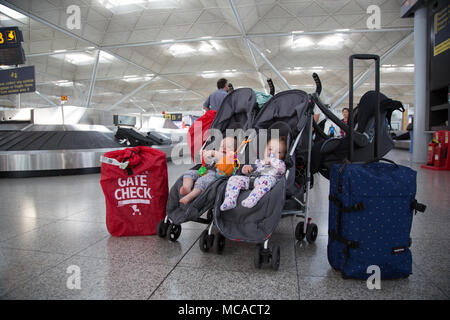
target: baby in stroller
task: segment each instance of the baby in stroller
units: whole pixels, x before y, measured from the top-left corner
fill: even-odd
[[[285,174],[286,166],[283,160],[286,156],[287,144],[286,137],[281,137],[277,138],[271,138],[268,142],[264,154],[264,160],[257,159],[254,165],[244,165],[241,172],[245,175],[236,175],[231,177],[228,181],[223,202],[219,209],[223,211],[232,209],[236,207],[237,199],[241,190],[248,190],[250,186],[250,179],[249,175],[257,176],[254,182],[254,188],[247,198],[242,201],[241,206],[249,208],[253,208],[266,193],[273,188],[279,179]],[[252,174],[253,170],[256,172]]]
[[[234,154],[236,147],[236,139],[233,137],[224,137],[220,144],[219,150],[203,150],[202,153],[203,158],[208,165],[206,165],[206,172],[202,175],[198,172],[201,170],[189,170],[184,173],[183,178],[183,182],[179,192],[183,197],[178,201],[186,205],[188,204],[193,200],[205,190],[206,190],[208,186],[221,176],[220,175],[214,163],[224,165],[229,165],[233,166],[232,161],[228,161],[228,155]]]

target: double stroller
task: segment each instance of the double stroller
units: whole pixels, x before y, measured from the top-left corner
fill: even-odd
[[[311,129],[313,118],[313,104],[309,95],[302,90],[291,90],[278,93],[260,108],[256,102],[255,92],[248,88],[236,89],[226,96],[211,126],[212,129],[220,130],[225,136],[227,128],[239,129],[242,134],[238,138],[238,146],[240,143],[239,139],[256,142],[247,144],[239,153],[240,163],[245,163],[252,153],[258,152],[258,146],[264,144],[258,141],[263,130],[278,129],[279,135],[287,138],[286,173],[267,194],[260,199],[256,206],[250,209],[240,206],[241,200],[248,196],[251,190],[242,191],[237,201],[238,205],[225,213],[220,210],[227,182],[226,176],[215,181],[193,201],[186,206],[179,202],[183,177],[179,178],[171,188],[166,212],[167,216],[158,224],[158,236],[167,237],[174,242],[181,234],[181,224],[190,221],[209,224],[208,228],[203,232],[199,240],[200,249],[205,252],[212,248],[217,253],[222,253],[225,245],[225,239],[259,244],[256,249],[254,261],[257,268],[261,267],[263,263],[269,263],[274,269],[278,269],[280,264],[280,246],[275,246],[269,250],[269,240],[272,233],[277,227],[282,216],[291,215],[299,215],[306,210],[304,217],[307,222],[304,229],[309,241],[313,242],[317,236],[317,226],[308,220],[307,207],[303,200],[307,196],[308,186],[298,186],[296,176],[296,162],[300,141],[311,141]],[[202,149],[212,145],[213,141],[208,139]],[[213,234],[214,225],[219,232]],[[192,169],[197,170],[201,165],[196,165]],[[288,206],[287,199],[292,200]]]
[[[309,195],[311,174],[319,172],[326,177],[332,164],[342,162],[346,155],[344,148],[346,138],[334,139],[327,136],[313,120],[313,112],[315,103],[329,119],[337,124],[347,134],[350,129],[332,113],[319,97],[321,90],[320,78],[313,74],[317,87],[315,93],[309,94],[300,90],[290,90],[278,93],[261,107],[257,105],[254,90],[247,88],[234,90],[224,100],[211,127],[225,134],[227,128],[240,128],[245,134],[242,138],[249,141],[265,140],[264,130],[279,129],[279,135],[287,138],[286,173],[259,201],[253,208],[242,207],[241,202],[250,195],[251,190],[241,191],[235,208],[222,213],[220,206],[224,198],[227,178],[223,177],[216,180],[187,206],[179,202],[183,177],[179,178],[171,188],[165,217],[158,225],[158,235],[176,241],[181,233],[181,224],[191,221],[207,224],[208,228],[203,231],[199,239],[200,249],[204,252],[212,250],[219,254],[223,252],[226,239],[257,244],[254,256],[254,267],[261,268],[263,264],[268,264],[276,271],[280,265],[280,248],[277,244],[269,248],[269,239],[283,217],[292,215],[301,218],[295,229],[295,238],[300,241],[306,239],[310,244],[316,240],[318,233],[317,225],[311,222],[309,215]],[[373,92],[368,92],[361,100],[355,120],[356,126],[355,153],[360,155],[358,160],[369,160],[372,154],[367,150],[373,150],[373,142],[371,136],[373,129]],[[382,95],[382,115],[388,119],[392,111],[399,108],[399,103],[391,100]],[[242,164],[253,154],[262,143],[248,143],[244,149],[238,153]],[[390,137],[387,133],[381,141],[384,155],[392,148]],[[204,143],[202,150],[214,144],[213,138]],[[320,138],[313,146],[313,135]],[[198,170],[201,165],[196,165],[191,169]]]

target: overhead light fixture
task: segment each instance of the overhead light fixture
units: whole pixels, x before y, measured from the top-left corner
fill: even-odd
[[[325,38],[318,43],[319,46],[327,48],[336,48],[340,47],[343,43],[344,42],[344,38],[340,35],[336,34],[336,35],[329,36]]]
[[[116,58],[112,55],[104,51],[100,51],[100,55],[99,60],[100,63],[109,63],[113,62]]]
[[[173,44],[168,50],[172,55],[176,56],[187,55],[193,52],[195,52],[195,48],[194,50],[191,46],[184,44]]]
[[[270,49],[266,49],[266,52],[270,54],[271,53],[272,53]]]
[[[10,20],[10,18],[18,20],[27,18],[26,17],[26,16],[14,10],[9,8],[6,6],[0,4],[0,13],[7,17],[5,18],[1,16],[0,15],[0,20]]]
[[[314,45],[315,44],[311,39],[311,38],[305,36],[297,37],[293,36],[292,41],[292,48],[299,49],[308,48]]]
[[[211,53],[215,51],[215,50],[214,46],[210,45],[206,43],[205,43],[201,44],[201,45],[198,50],[200,52],[207,53]]]
[[[63,87],[68,87],[73,86],[73,82],[68,80],[60,80],[53,82],[55,85]]]
[[[61,53],[53,55],[53,57],[61,59],[65,59],[68,62],[75,65],[84,65],[91,64],[94,60],[94,59],[91,55],[84,53]]]
[[[204,78],[214,78],[218,76],[220,74],[213,71],[202,71],[204,72],[200,75]]]
[[[347,32],[351,30],[349,29],[337,29],[334,31],[341,32]]]

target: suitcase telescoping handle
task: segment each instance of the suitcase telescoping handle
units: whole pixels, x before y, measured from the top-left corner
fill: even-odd
[[[380,58],[378,55],[366,54],[357,54],[350,56],[349,61],[350,68],[349,69],[349,116],[348,120],[349,132],[349,161],[352,162],[353,160],[354,146],[354,132],[353,103],[354,83],[353,79],[354,73],[354,60],[375,60],[375,90],[377,94],[375,116],[375,125],[374,158],[378,158],[380,153],[379,152],[380,134],[381,136],[380,127]]]

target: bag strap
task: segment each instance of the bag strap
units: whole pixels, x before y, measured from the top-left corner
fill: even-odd
[[[120,162],[116,159],[102,156],[100,158],[100,162],[108,164],[117,166],[121,169],[125,170],[127,167],[130,161]]]
[[[424,213],[426,209],[427,206],[424,204],[420,203],[415,199],[414,199],[411,204],[410,208],[415,211],[413,212],[415,213],[420,212]]]

